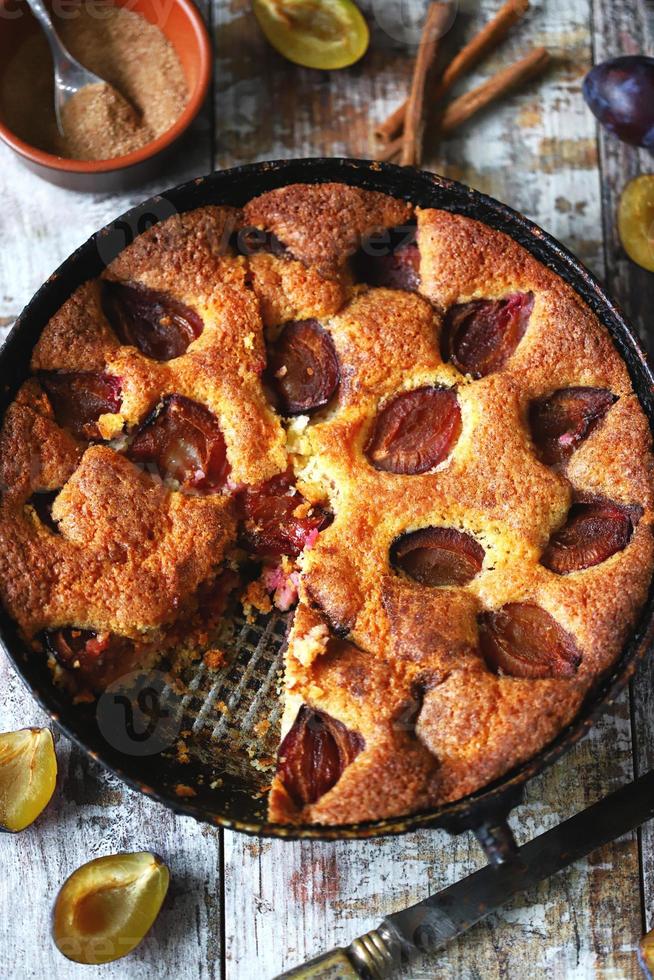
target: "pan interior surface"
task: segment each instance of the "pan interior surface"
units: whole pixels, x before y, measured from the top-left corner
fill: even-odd
[[[523,782],[551,763],[583,736],[597,715],[626,682],[651,641],[654,600],[651,593],[639,625],[610,676],[604,679],[574,724],[529,763],[471,797],[426,813],[371,824],[342,827],[285,827],[266,823],[267,798],[279,739],[283,650],[289,614],[273,613],[248,620],[240,613],[235,615],[220,647],[226,655],[222,669],[208,669],[202,662],[186,668],[180,679],[171,677],[164,664],[147,674],[134,674],[132,682],[108,691],[94,704],[71,705],[65,694],[54,687],[43,657],[28,650],[4,612],[0,616],[0,641],[34,696],[73,740],[129,783],[179,812],[244,831],[275,836],[326,838],[371,836],[403,832],[418,826],[443,826],[454,830],[477,826],[516,803]],[[18,320],[0,356],[0,369],[8,387],[0,393],[0,412],[5,410],[28,371],[31,351],[44,325],[79,284],[96,275],[135,237],[152,224],[173,214],[209,204],[241,205],[258,194],[289,183],[339,181],[405,198],[420,206],[443,208],[478,219],[507,233],[567,281],[582,296],[607,327],[630,372],[635,389],[652,426],[654,379],[641,351],[623,319],[591,274],[554,239],[505,206],[446,178],[363,161],[318,159],[249,165],[198,179],[143,203],[102,230],[75,252],[38,292]]]

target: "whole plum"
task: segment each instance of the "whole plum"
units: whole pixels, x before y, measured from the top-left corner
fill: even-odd
[[[596,65],[586,76],[583,86],[584,97],[591,110],[603,126],[621,140],[633,145],[654,149],[654,58],[643,56],[624,56]]]

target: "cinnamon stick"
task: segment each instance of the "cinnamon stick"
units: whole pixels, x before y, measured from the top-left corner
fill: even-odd
[[[426,15],[415,63],[411,87],[406,111],[401,160],[402,164],[420,166],[422,154],[422,139],[424,128],[424,102],[426,85],[435,61],[441,36],[447,24],[450,14],[450,7],[448,3],[438,2],[430,5]]]
[[[446,108],[439,122],[439,130],[442,135],[449,135],[476,113],[514,88],[543,71],[551,60],[549,52],[543,48],[538,48],[523,58],[497,73],[481,85],[451,102]],[[386,145],[376,157],[381,161],[388,161],[399,155],[404,139],[400,136]]]
[[[524,16],[529,6],[529,0],[507,0],[493,19],[487,23],[455,57],[445,69],[433,95],[435,101],[440,100],[459,78],[472,68],[487,54],[504,39],[512,27]],[[376,130],[376,137],[385,142],[390,141],[402,128],[408,103],[408,99],[394,111]]]
[[[448,135],[485,107],[522,83],[542,72],[551,60],[549,52],[543,47],[534,50],[530,54],[497,73],[481,85],[451,102],[445,110],[439,124],[440,132],[444,135]]]

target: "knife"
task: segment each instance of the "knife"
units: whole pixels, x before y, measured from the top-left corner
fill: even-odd
[[[395,975],[417,954],[437,950],[456,937],[462,934],[517,894],[526,890],[590,853],[597,848],[616,839],[654,817],[654,770],[520,847],[506,863],[487,866],[432,896],[406,909],[387,916],[376,929],[356,939],[346,948],[337,948],[305,964],[280,975],[275,980],[384,980]]]

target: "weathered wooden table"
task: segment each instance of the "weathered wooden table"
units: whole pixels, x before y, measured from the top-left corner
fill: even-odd
[[[440,832],[416,833],[397,840],[331,844],[274,842],[225,833],[179,818],[119,784],[61,738],[57,741],[62,780],[53,803],[34,829],[0,840],[0,978],[87,978],[93,970],[68,963],[55,950],[48,936],[50,907],[58,886],[73,869],[92,857],[122,849],[152,848],[166,857],[174,875],[170,899],[148,940],[126,960],[98,969],[104,977],[261,980],[374,926],[383,914],[417,900],[478,867],[484,860],[471,834],[453,840]],[[358,67],[332,75],[293,68],[266,46],[254,22],[248,0],[215,1],[207,13],[217,50],[214,97],[163,179],[127,196],[83,196],[57,190],[24,172],[6,148],[0,149],[0,324],[6,329],[48,273],[95,229],[143,197],[210,169],[259,159],[316,155],[373,156],[373,124],[392,110],[408,89],[410,50],[382,29],[389,0],[365,4],[374,31],[370,52]],[[600,135],[581,98],[581,81],[591,63],[619,53],[654,53],[654,3],[650,0],[534,0],[529,18],[475,76],[474,83],[537,43],[549,47],[556,59],[548,76],[467,125],[456,138],[428,152],[426,166],[490,193],[527,214],[572,248],[608,285],[652,349],[654,333],[646,333],[654,301],[654,276],[634,267],[619,249],[614,218],[618,194],[629,176],[654,170],[654,159]],[[654,925],[654,825],[629,835],[511,904],[438,956],[413,968],[407,977],[614,978],[639,977],[634,948],[645,927]],[[644,664],[630,690],[577,749],[529,787],[526,803],[514,814],[513,824],[520,842],[546,829],[647,769],[654,763],[654,663]],[[0,660],[0,731],[44,720],[4,658]],[[500,0],[462,0],[451,40],[471,34],[497,7]]]

